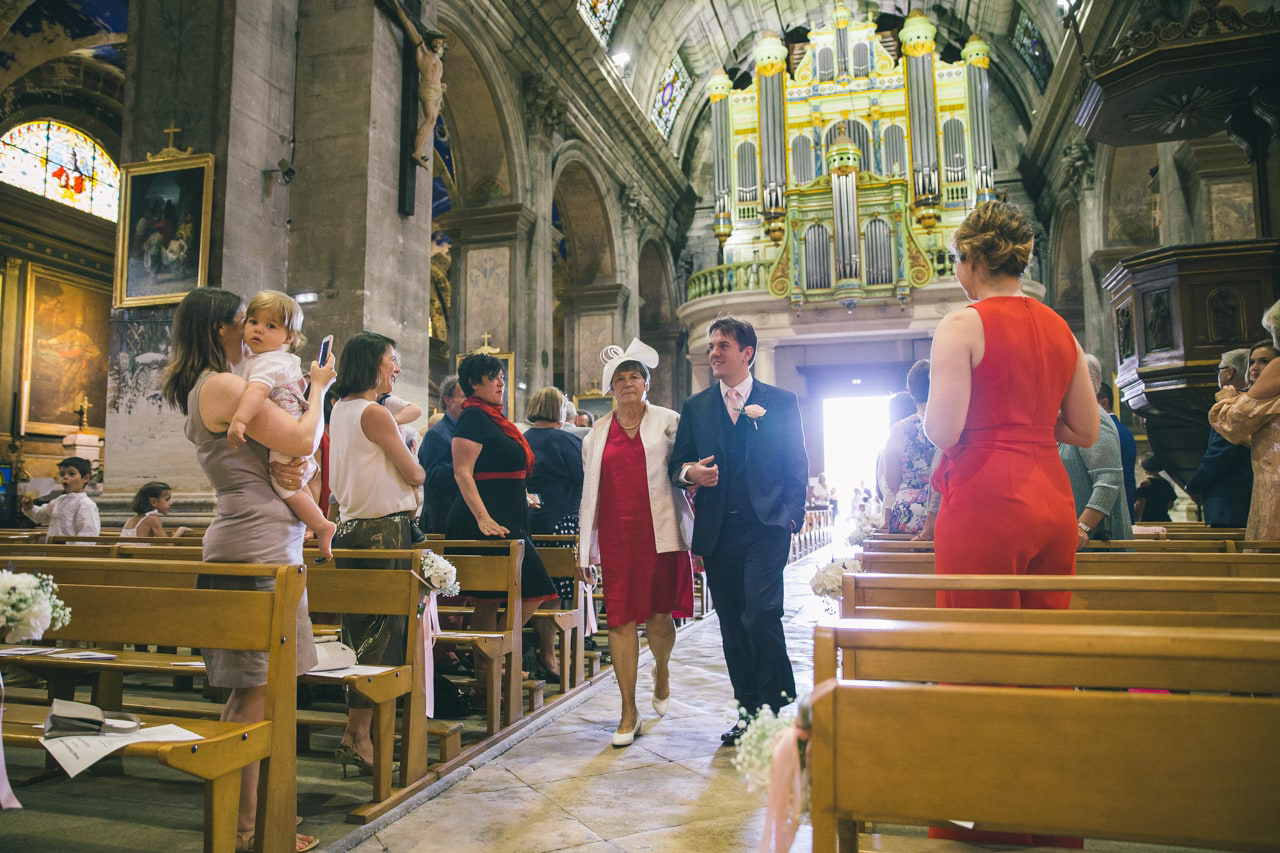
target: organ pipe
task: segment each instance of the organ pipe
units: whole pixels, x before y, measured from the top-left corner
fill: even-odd
[[[960,54],[966,65],[966,90],[970,129],[969,134],[976,200],[980,202],[994,199],[993,154],[990,126],[989,93],[989,46],[974,33]]]

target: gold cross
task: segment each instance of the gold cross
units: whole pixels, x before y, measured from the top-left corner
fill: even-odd
[[[169,134],[168,145],[169,148],[173,148],[174,142],[174,135],[182,131],[182,129],[174,126],[175,122],[171,118],[170,126],[161,131]]]
[[[482,344],[485,348],[489,346],[489,342],[491,338],[491,334],[487,332],[482,334]]]

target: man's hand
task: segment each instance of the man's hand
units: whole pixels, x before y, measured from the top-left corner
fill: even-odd
[[[719,474],[718,467],[714,463],[714,455],[704,458],[689,466],[686,473],[686,478],[696,486],[709,488],[717,486]]]

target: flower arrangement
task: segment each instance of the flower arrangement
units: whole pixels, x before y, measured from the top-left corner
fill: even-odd
[[[766,705],[752,718],[738,742],[732,764],[746,782],[749,791],[764,790],[769,786],[773,766],[774,752],[778,737],[793,727],[795,713],[793,704],[784,708],[781,716],[775,714],[771,707]]]
[[[869,510],[862,510],[855,513],[853,517],[853,529],[848,538],[849,544],[858,545],[880,528],[882,519]]]
[[[15,573],[7,570],[0,570],[0,623],[4,630],[4,643],[18,643],[41,639],[46,630],[61,628],[69,622],[71,611],[57,595],[57,587],[51,576],[43,574]]]
[[[420,579],[430,588],[446,596],[454,596],[459,594],[460,588],[456,575],[456,567],[440,555],[430,550],[425,550],[422,554],[419,565]]]
[[[810,580],[810,586],[814,594],[835,600],[839,600],[842,596],[842,578],[845,573],[862,571],[860,560],[851,558],[834,559],[826,565],[821,567]]]
[[[768,794],[762,848],[784,853],[790,849],[800,825],[808,819],[811,799],[811,787],[808,754],[812,725],[812,708],[810,696],[804,696],[783,710],[783,716],[778,716],[766,705],[751,722],[739,742],[733,763],[746,782],[749,790],[766,789]]]

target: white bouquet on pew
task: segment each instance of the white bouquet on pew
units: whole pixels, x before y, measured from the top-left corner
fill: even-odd
[[[51,576],[43,574],[14,573],[6,569],[0,571],[0,622],[4,630],[4,643],[18,643],[41,639],[46,630],[61,628],[69,622],[71,611],[57,595],[57,587]]]
[[[842,578],[845,573],[862,571],[860,560],[851,558],[834,559],[829,563],[819,568],[810,581],[810,586],[814,594],[838,601],[842,596]]]
[[[867,508],[854,513],[853,519],[853,529],[848,538],[848,544],[858,545],[880,528],[882,520],[882,514],[874,513]]]
[[[425,550],[421,556],[419,568],[420,578],[427,586],[445,596],[457,596],[461,590],[457,579],[456,567],[440,555],[430,550]]]

